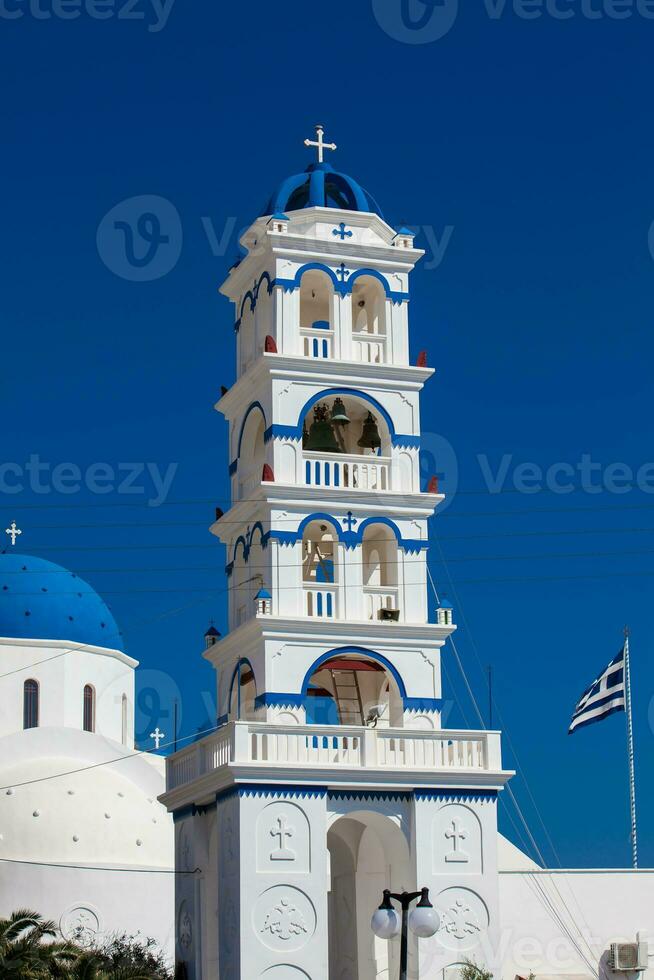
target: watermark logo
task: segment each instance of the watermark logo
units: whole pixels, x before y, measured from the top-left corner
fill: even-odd
[[[98,228],[96,239],[98,252],[103,262],[114,274],[129,281],[146,282],[162,278],[174,268],[181,254],[183,238],[182,224],[178,211],[170,201],[155,195],[141,195],[124,200],[116,205],[104,216]]]
[[[151,733],[162,730],[165,734],[165,744],[171,744],[175,739],[174,724],[177,720],[177,735],[182,729],[182,702],[181,693],[176,682],[168,673],[155,669],[142,669],[137,672],[137,685],[135,723],[135,739],[137,745],[149,748],[153,747]],[[176,719],[175,718],[175,704],[177,704]]]
[[[589,21],[608,20],[622,21],[637,17],[646,20],[654,20],[654,0],[484,0],[480,7],[490,21],[500,21],[512,16],[520,20],[531,22],[546,18],[557,21],[584,19]],[[410,44],[429,44],[441,39],[452,29],[458,14],[458,0],[372,0],[373,13],[379,25],[389,36],[400,42]]]
[[[439,514],[454,501],[458,486],[459,472],[457,455],[451,443],[444,437],[437,433],[427,432],[421,436],[420,461],[420,486],[423,491],[427,491],[431,483],[438,492],[445,495],[445,499],[439,506]],[[436,478],[435,487],[432,482]]]
[[[442,38],[453,28],[458,14],[458,0],[372,0],[373,13],[379,25],[391,38],[407,44],[430,44]]]

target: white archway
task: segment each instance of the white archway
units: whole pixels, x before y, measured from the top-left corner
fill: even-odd
[[[399,969],[397,943],[389,943],[374,936],[370,927],[371,914],[379,906],[385,887],[399,892],[412,887],[409,845],[397,819],[367,810],[360,810],[338,817],[330,827],[327,840],[330,858],[330,889],[328,906],[329,940],[329,980],[385,980],[396,975]]]

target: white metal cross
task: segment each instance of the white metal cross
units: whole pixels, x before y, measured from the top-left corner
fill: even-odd
[[[316,147],[318,152],[318,162],[323,163],[323,152],[325,149],[336,150],[338,146],[334,143],[327,143],[323,141],[324,131],[324,127],[319,123],[316,127],[317,140],[313,140],[305,139],[304,145],[308,147]]]
[[[15,546],[16,542],[16,538],[23,533],[17,526],[15,521],[12,521],[10,527],[5,530],[5,533],[10,536],[12,546]]]
[[[155,743],[155,749],[158,750],[162,739],[165,738],[165,733],[161,732],[157,725],[157,727],[153,733],[150,733],[150,738],[154,739]]]

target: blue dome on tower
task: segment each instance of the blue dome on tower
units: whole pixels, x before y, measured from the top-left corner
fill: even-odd
[[[383,217],[381,210],[375,200],[358,182],[348,175],[338,172],[328,163],[320,162],[310,164],[304,172],[286,178],[279,186],[271,198],[263,214],[285,213],[311,207],[326,207],[352,211],[371,212]]]
[[[13,554],[0,554],[0,636],[10,638],[60,640],[113,649],[124,650],[123,640],[113,616],[106,604],[93,588],[75,574],[45,559]]]

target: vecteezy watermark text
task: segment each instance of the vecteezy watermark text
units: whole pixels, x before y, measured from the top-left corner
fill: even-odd
[[[40,495],[60,494],[72,495],[80,492],[84,489],[93,494],[106,495],[114,493],[120,495],[142,495],[149,507],[160,507],[168,497],[178,467],[178,463],[170,463],[164,468],[153,462],[120,462],[114,465],[106,462],[95,462],[83,467],[71,462],[52,463],[42,460],[38,454],[33,454],[24,462],[7,461],[0,463],[0,494],[16,495],[27,490]]]
[[[490,20],[499,21],[509,15],[525,21],[535,21],[545,18],[560,21],[583,19],[591,21],[606,20],[625,20],[636,17],[646,20],[654,20],[654,0],[484,0],[480,6]],[[372,7],[375,18],[380,26],[389,37],[406,44],[429,44],[441,39],[450,32],[456,22],[459,10],[459,0],[372,0]]]
[[[26,17],[37,21],[62,20],[74,20],[84,16],[94,20],[103,20],[114,19],[122,21],[135,21],[147,24],[147,30],[152,33],[160,32],[167,24],[175,0],[0,0],[0,19],[9,20],[19,20]]]
[[[635,490],[654,495],[654,462],[645,462],[637,468],[623,462],[612,462],[606,465],[593,460],[591,454],[583,454],[576,463],[558,461],[546,466],[533,462],[521,462],[514,466],[513,454],[503,454],[499,460],[491,461],[486,454],[478,454],[477,459],[486,488],[491,495],[504,492],[509,484],[514,491],[525,494],[536,494],[545,490],[559,494],[569,494],[579,490],[589,494],[625,494]]]
[[[97,229],[96,242],[100,258],[110,271],[127,281],[150,282],[162,278],[174,269],[182,253],[183,231],[180,214],[170,200],[156,195],[138,195],[119,202],[104,215]],[[242,226],[235,215],[217,221],[205,214],[198,219],[213,257],[224,257],[231,251],[236,257],[241,238],[249,226]],[[442,263],[454,232],[454,225],[445,225],[441,233],[431,224],[408,226],[416,237],[418,246],[425,240],[425,255],[424,268],[429,271],[438,268]]]

